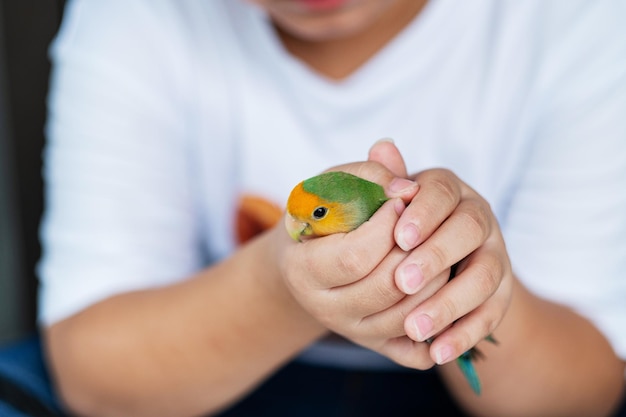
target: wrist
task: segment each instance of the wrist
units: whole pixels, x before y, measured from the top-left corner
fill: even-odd
[[[282,314],[286,314],[296,322],[299,332],[303,332],[312,336],[314,340],[327,334],[328,330],[301,305],[291,291],[284,275],[283,258],[286,246],[296,244],[282,228],[282,223],[259,237],[258,242],[251,243],[260,247],[256,264],[263,267],[264,273],[258,279],[264,280],[259,284],[267,291],[267,295],[275,300],[276,307],[282,310]]]

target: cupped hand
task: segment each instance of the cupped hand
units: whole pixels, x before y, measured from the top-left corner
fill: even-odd
[[[408,253],[395,271],[395,283],[404,294],[418,294],[425,291],[432,292],[433,281],[441,283],[441,273],[446,274],[454,267],[454,279],[443,283],[437,291],[408,314],[403,322],[406,334],[415,341],[433,340],[430,350],[431,357],[438,364],[449,362],[474,346],[488,335],[492,333],[504,316],[509,305],[513,286],[513,274],[504,241],[496,218],[486,200],[449,170],[441,169],[430,169],[413,176],[419,186],[419,190],[402,214],[395,227],[394,236],[398,246]]]
[[[299,243],[286,240],[280,256],[282,275],[294,298],[314,317],[329,330],[363,346],[387,355],[398,362],[422,369],[432,366],[433,362],[428,353],[428,344],[411,341],[404,330],[404,318],[421,302],[431,295],[447,280],[447,276],[432,281],[430,292],[427,287],[418,294],[408,296],[397,287],[394,281],[395,271],[408,254],[396,245],[393,232],[406,206],[415,196],[418,188],[415,182],[407,180],[403,159],[391,142],[380,142],[372,148],[369,161],[338,166],[331,169],[345,171],[382,185],[390,199],[367,221],[352,232],[335,234],[308,240]],[[390,345],[401,347],[387,351]]]
[[[513,281],[510,263],[497,221],[488,204],[481,196],[448,170],[434,169],[424,171],[412,177],[415,182],[409,181],[401,154],[391,142],[384,141],[373,145],[367,162],[348,164],[330,169],[346,171],[383,185],[390,199],[366,222],[354,231],[287,245],[282,257],[283,276],[293,295],[306,310],[328,329],[364,346],[383,354],[403,365],[420,369],[448,362],[474,346],[493,331],[504,315],[509,304]],[[449,281],[450,271],[454,267],[456,277]]]

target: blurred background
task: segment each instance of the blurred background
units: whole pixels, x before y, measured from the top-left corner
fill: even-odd
[[[48,47],[58,28],[61,19],[64,1],[54,0],[0,0],[0,343],[15,340],[35,331],[37,282],[35,267],[40,254],[38,230],[43,204],[41,168],[41,154],[44,141],[45,106],[50,66],[47,53]]]

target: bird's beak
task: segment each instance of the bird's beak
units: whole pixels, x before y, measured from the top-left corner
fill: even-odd
[[[288,213],[285,217],[285,222],[286,228],[289,234],[293,240],[300,242],[302,236],[307,236],[312,234],[312,229],[309,223],[299,221],[290,215]]]

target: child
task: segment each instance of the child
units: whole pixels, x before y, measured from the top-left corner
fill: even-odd
[[[626,352],[626,289],[622,275],[626,267],[626,37],[621,1],[517,2],[486,1],[348,0],[79,1],[70,1],[62,28],[52,48],[53,71],[45,160],[47,207],[42,230],[41,319],[47,356],[58,391],[69,409],[79,415],[188,416],[224,412],[228,415],[317,415],[388,415],[453,412],[491,416],[608,415],[616,409],[623,389]],[[290,240],[280,219],[287,195],[295,183],[332,167],[381,183],[391,200],[355,232],[298,243]],[[454,361],[475,345],[483,355],[475,364],[483,388],[479,396],[472,391]],[[498,345],[482,340],[492,334]]]

